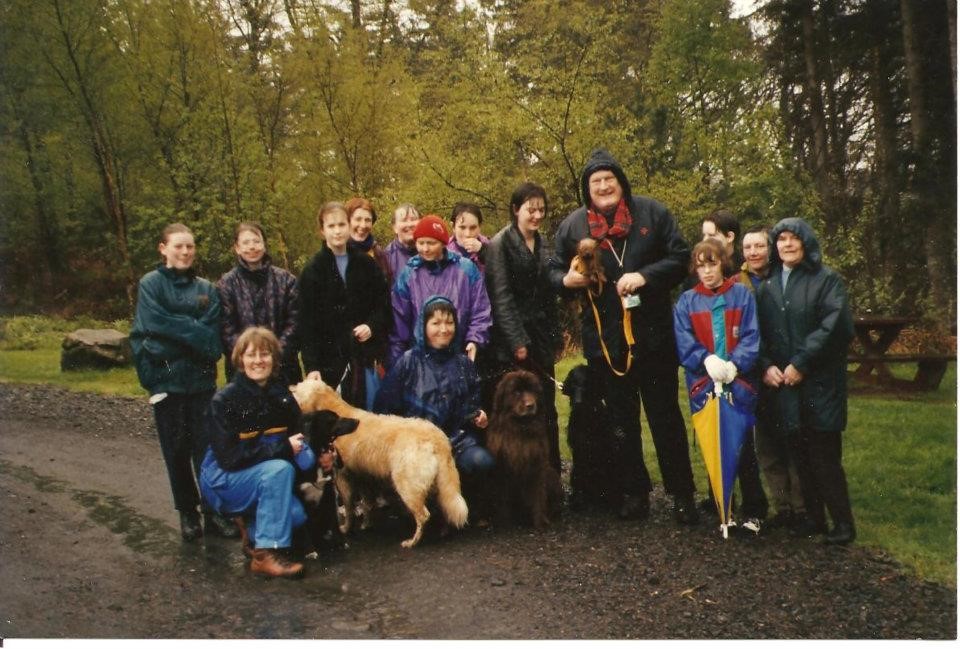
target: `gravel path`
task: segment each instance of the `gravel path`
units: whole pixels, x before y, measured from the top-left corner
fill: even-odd
[[[722,541],[711,520],[691,529],[674,526],[662,492],[655,492],[652,518],[645,523],[623,522],[606,513],[570,514],[543,533],[524,529],[468,529],[444,539],[429,539],[411,552],[398,545],[408,531],[404,520],[356,535],[347,551],[310,563],[302,581],[267,581],[247,575],[237,541],[213,539],[192,546],[180,543],[149,406],[142,400],[81,394],[44,386],[0,386],[0,637],[255,638],[625,639],[644,638],[956,638],[956,590],[911,578],[891,559],[863,547],[835,548],[789,538],[784,532]]]

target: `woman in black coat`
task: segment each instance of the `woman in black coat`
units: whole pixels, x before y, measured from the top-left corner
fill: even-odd
[[[365,379],[366,370],[374,368],[374,362],[382,359],[385,349],[389,311],[388,291],[385,278],[374,260],[364,252],[348,246],[349,226],[343,204],[332,202],[323,206],[318,215],[318,228],[325,243],[305,267],[299,279],[301,304],[298,334],[304,370],[307,374],[318,372],[325,383],[335,387],[340,385],[343,398],[354,406],[369,408]]]
[[[846,479],[842,464],[842,433],[847,421],[846,352],[854,332],[845,287],[838,274],[823,265],[819,244],[811,227],[799,217],[780,220],[771,232],[771,274],[758,287],[757,298],[761,340],[760,368],[764,368],[763,381],[766,389],[771,391],[779,433],[786,436],[796,462],[808,516],[795,530],[798,537],[827,532],[825,506],[835,526],[826,536],[826,543],[845,544],[856,538]]]
[[[554,387],[554,363],[559,332],[555,293],[547,278],[543,243],[539,228],[546,215],[546,196],[544,188],[528,182],[519,186],[512,195],[510,204],[512,224],[499,231],[487,245],[485,278],[492,308],[493,324],[488,362],[493,367],[484,369],[485,387],[491,394],[499,378],[508,371],[521,367],[537,374],[542,383],[552,466],[560,472],[559,438]]]

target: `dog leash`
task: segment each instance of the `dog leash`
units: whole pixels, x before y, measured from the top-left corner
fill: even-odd
[[[616,375],[621,377],[627,374],[631,367],[633,358],[632,353],[632,347],[635,343],[632,331],[632,315],[629,309],[625,309],[621,299],[621,307],[623,311],[623,324],[624,334],[627,344],[627,355],[625,367],[623,371],[619,371],[614,367],[608,350],[603,339],[601,323],[598,311],[593,299],[593,292],[588,287],[587,292],[588,297],[593,313],[598,332],[598,336],[603,354],[612,372]]]
[[[538,374],[555,384],[556,388],[562,393],[563,389],[563,383],[543,370],[541,366],[529,355],[529,348],[528,350],[528,356],[524,361],[516,363],[519,365],[525,363],[529,365],[536,375]]]

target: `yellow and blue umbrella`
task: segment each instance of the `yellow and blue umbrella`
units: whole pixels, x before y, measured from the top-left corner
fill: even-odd
[[[748,383],[738,378],[730,384],[711,383],[708,376],[693,384],[690,394],[691,418],[703,456],[714,499],[721,522],[721,529],[725,539],[728,535],[727,529],[731,514],[731,504],[741,448],[748,433],[754,425],[754,408],[757,394]]]

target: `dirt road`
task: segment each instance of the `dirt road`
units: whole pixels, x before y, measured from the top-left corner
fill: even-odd
[[[50,387],[0,386],[0,638],[473,638],[477,639],[592,638],[956,638],[956,591],[905,577],[897,564],[863,547],[829,548],[811,541],[797,542],[781,531],[753,539],[721,540],[711,521],[689,530],[672,523],[662,493],[655,493],[653,515],[647,523],[622,522],[607,513],[567,514],[548,531],[473,529],[408,550],[400,548],[405,529],[367,530],[352,539],[349,551],[309,565],[301,581],[268,581],[247,574],[238,542],[212,538],[198,544],[182,544],[148,405],[142,400],[81,395]]]

